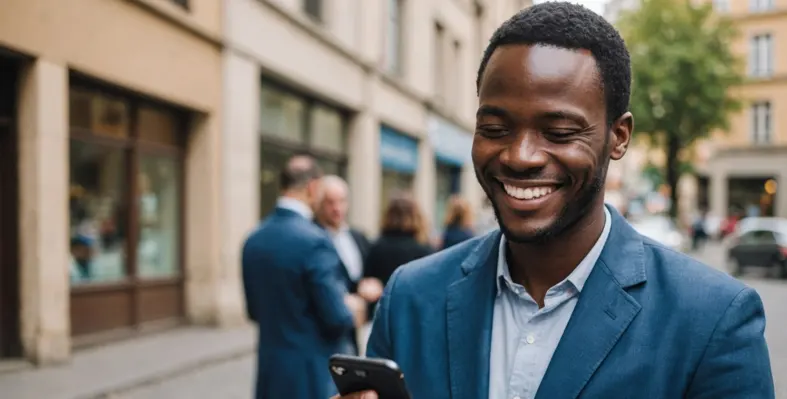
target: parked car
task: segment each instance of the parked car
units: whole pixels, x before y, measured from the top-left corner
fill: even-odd
[[[767,268],[776,273],[779,278],[787,279],[787,219],[768,217],[750,217],[741,220],[731,238],[731,243],[728,250],[728,258],[731,274],[738,276],[742,274],[745,268],[754,266]]]
[[[632,219],[630,222],[633,228],[641,234],[677,251],[684,252],[687,248],[688,241],[686,237],[669,217],[661,215],[647,215]]]

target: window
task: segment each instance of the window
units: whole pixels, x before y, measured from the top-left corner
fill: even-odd
[[[304,11],[307,15],[313,19],[318,22],[323,22],[323,0],[304,0]]]
[[[713,0],[713,7],[716,12],[721,13],[728,13],[730,10],[730,0]]]
[[[385,36],[386,40],[384,62],[384,68],[386,72],[396,75],[403,75],[403,61],[402,57],[403,51],[403,15],[404,7],[403,0],[386,0],[388,3],[386,27],[386,31]]]
[[[739,243],[745,245],[770,244],[776,244],[777,240],[774,232],[766,230],[756,230],[743,234],[739,239]]]
[[[128,277],[175,277],[180,274],[181,167],[182,123],[178,113],[168,108],[107,94],[97,90],[76,87],[70,90],[70,115],[71,135],[69,157],[70,189],[69,208],[70,212],[71,282],[76,285],[124,280]]]
[[[449,98],[452,98],[452,106],[456,112],[461,109],[463,98],[463,93],[462,88],[465,87],[466,79],[464,79],[462,66],[466,64],[462,62],[462,47],[460,41],[454,41],[452,48],[452,61],[453,65],[450,69],[450,75],[451,81],[448,86],[450,87],[452,92]]]
[[[754,36],[751,40],[749,59],[749,75],[753,77],[770,77],[773,71],[773,44],[771,34],[762,34]]]
[[[774,8],[774,4],[773,0],[750,0],[749,7],[751,12],[762,12],[771,10]]]
[[[751,107],[751,139],[754,144],[770,144],[771,142],[772,121],[771,106],[771,102],[759,102],[753,104]]]
[[[434,56],[433,75],[435,101],[439,104],[443,104],[446,99],[446,79],[445,74],[446,70],[445,55],[445,32],[443,27],[437,22],[434,27],[434,39],[433,50],[432,52]]]
[[[329,105],[307,97],[299,95],[273,84],[263,83],[261,100],[263,104],[261,108],[260,188],[261,200],[260,209],[263,216],[273,209],[279,192],[278,182],[279,172],[288,159],[295,154],[305,152],[314,156],[326,174],[333,174],[344,176],[347,162],[347,116],[345,112]]]

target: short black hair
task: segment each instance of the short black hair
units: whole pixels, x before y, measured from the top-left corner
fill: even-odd
[[[323,172],[317,162],[312,156],[305,154],[299,154],[290,158],[286,164],[282,169],[280,173],[279,186],[281,191],[297,188],[305,187],[309,182],[322,177]]]
[[[529,45],[546,45],[569,49],[585,49],[590,51],[596,61],[601,80],[601,86],[606,104],[607,124],[611,125],[615,120],[628,111],[630,98],[631,82],[631,74],[630,57],[624,41],[616,29],[600,15],[580,5],[566,2],[545,2],[522,10],[501,25],[494,33],[483,55],[477,75],[477,92],[480,91],[482,76],[492,54],[499,46],[520,44]]]

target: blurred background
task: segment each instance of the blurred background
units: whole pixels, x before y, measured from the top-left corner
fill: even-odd
[[[428,221],[428,243],[439,249],[449,199],[459,196],[469,204],[477,235],[497,226],[474,175],[470,157],[476,104],[475,78],[482,51],[497,26],[532,2],[513,0],[0,0],[0,391],[3,398],[158,397],[250,398],[253,372],[254,331],[246,322],[238,254],[245,237],[276,204],[279,170],[290,155],[306,152],[316,157],[326,172],[346,178],[350,187],[349,223],[373,239],[379,235],[382,214],[393,193],[410,192]],[[787,0],[607,0],[580,2],[618,26],[631,50],[634,81],[632,104],[637,133],[627,156],[609,167],[605,196],[640,232],[744,280],[759,290],[768,312],[768,336],[780,397],[787,397],[787,299],[787,66]]]

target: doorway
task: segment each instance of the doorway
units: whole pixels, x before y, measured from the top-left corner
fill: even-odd
[[[21,356],[21,346],[19,334],[19,276],[18,203],[18,140],[16,128],[16,105],[19,77],[19,63],[14,59],[0,56],[0,358],[17,357]]]

